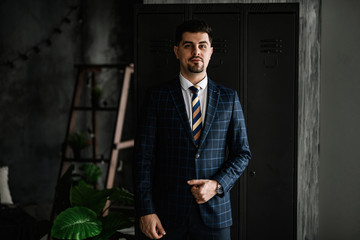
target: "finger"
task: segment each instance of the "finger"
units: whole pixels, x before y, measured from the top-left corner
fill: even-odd
[[[166,233],[161,223],[159,222],[157,226],[158,233],[162,236],[166,234]]]
[[[158,239],[162,237],[163,236],[161,236],[158,234],[156,229],[152,229],[147,236],[152,239]]]
[[[203,199],[203,198],[197,191],[193,191],[195,192],[192,192],[192,194],[197,202],[200,201],[204,200]]]
[[[159,239],[156,228],[156,224],[152,225],[154,224],[143,225],[145,224],[140,224],[140,228],[143,233],[148,237],[151,239]]]
[[[149,238],[154,239],[161,239],[163,236],[164,235],[160,233],[156,231],[157,232],[152,232],[154,233],[150,234],[150,236],[148,236]]]
[[[195,186],[192,186],[190,190],[193,192],[198,192],[200,188],[199,187],[198,185],[193,185]]]
[[[200,179],[192,179],[194,180],[189,180],[186,182],[190,185],[200,185],[204,183],[204,180]]]
[[[196,199],[197,204],[201,204],[206,202],[205,201],[200,199]]]
[[[192,187],[190,191],[191,191],[192,194],[196,199],[199,198],[200,194],[200,189],[196,187]]]
[[[163,235],[165,235],[166,234],[164,229],[160,221],[160,220],[153,226],[155,227],[152,227],[148,233],[149,234],[146,234],[149,238],[154,239],[159,239],[163,237]]]

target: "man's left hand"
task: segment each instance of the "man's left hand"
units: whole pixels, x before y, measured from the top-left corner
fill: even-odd
[[[195,179],[187,181],[188,184],[192,186],[191,191],[197,203],[200,204],[204,203],[208,201],[217,194],[217,190],[218,182],[214,180],[204,179]]]

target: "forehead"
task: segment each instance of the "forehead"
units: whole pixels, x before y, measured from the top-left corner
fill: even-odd
[[[210,42],[208,34],[204,32],[195,32],[197,33],[189,32],[184,32],[182,36],[182,42],[191,42],[195,43],[206,42],[210,44]]]

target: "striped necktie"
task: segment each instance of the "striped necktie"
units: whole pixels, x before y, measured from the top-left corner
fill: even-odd
[[[189,89],[193,92],[192,101],[192,131],[194,139],[195,142],[197,147],[199,146],[201,132],[202,126],[202,120],[201,113],[199,96],[198,95],[200,88],[199,86],[191,86]]]

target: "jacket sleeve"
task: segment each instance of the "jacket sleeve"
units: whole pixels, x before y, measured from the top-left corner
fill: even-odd
[[[152,193],[152,170],[155,158],[157,123],[156,110],[156,102],[154,99],[155,94],[154,91],[148,91],[144,100],[143,106],[138,122],[138,126],[135,140],[134,157],[135,155],[134,170],[134,180],[135,202],[136,213],[138,217],[150,214],[155,213],[155,208]]]
[[[230,191],[233,186],[238,179],[244,171],[247,166],[249,161],[251,157],[251,153],[249,147],[246,130],[245,120],[239,99],[236,91],[234,91],[233,108],[232,112],[232,116],[230,122],[227,135],[227,144],[229,152],[227,159],[220,170],[216,174],[213,179],[218,181],[218,182],[223,188],[224,192]]]

